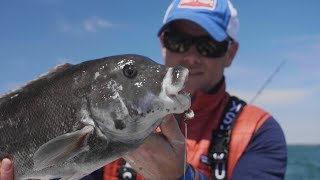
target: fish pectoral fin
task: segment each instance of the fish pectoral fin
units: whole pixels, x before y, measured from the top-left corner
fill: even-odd
[[[89,150],[89,146],[87,146],[87,141],[89,137],[94,131],[94,126],[85,126],[85,127],[77,131],[59,136],[49,141],[41,146],[35,153],[33,157],[34,165],[34,170],[39,170],[61,163],[61,161],[65,161],[74,157],[80,153]]]

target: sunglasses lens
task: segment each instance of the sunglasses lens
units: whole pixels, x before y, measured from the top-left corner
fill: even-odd
[[[188,39],[187,39],[182,36],[177,35],[173,34],[171,34],[168,32],[167,31],[164,35],[164,39],[163,40],[165,48],[173,52],[181,53],[186,52],[189,48],[191,44]]]
[[[208,57],[213,57],[215,58],[223,56],[227,51],[228,49],[228,42],[226,41],[221,42],[217,42],[213,40],[210,38],[211,39],[204,40],[200,40],[198,41],[196,46],[199,53],[200,54],[203,56]]]

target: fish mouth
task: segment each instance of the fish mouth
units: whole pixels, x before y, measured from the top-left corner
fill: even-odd
[[[178,103],[179,105],[183,106],[184,104],[184,102],[181,102],[180,99],[182,98],[178,98],[179,96],[179,95],[183,97],[187,96],[191,96],[189,95],[191,94],[183,90],[185,89],[183,89],[185,86],[185,82],[183,85],[183,88],[178,91],[179,92],[174,93],[167,88],[165,89],[166,93],[166,94],[168,97],[169,98],[174,101]]]
[[[188,69],[181,66],[178,66],[174,67],[170,67],[167,72],[163,80],[162,85],[162,90],[159,97],[163,100],[166,108],[171,110],[172,113],[181,113],[187,110],[191,105],[191,101],[190,94],[183,90],[185,86],[188,77],[189,71]]]

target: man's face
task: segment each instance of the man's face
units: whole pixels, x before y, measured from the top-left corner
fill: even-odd
[[[192,95],[198,91],[207,92],[219,82],[223,76],[224,68],[230,66],[233,58],[237,50],[237,46],[234,52],[229,49],[227,53],[221,57],[214,58],[208,57],[203,56],[199,53],[194,45],[191,46],[188,51],[181,53],[173,52],[167,49],[163,45],[163,34],[161,38],[162,50],[163,56],[165,61],[165,65],[170,66],[175,66],[180,65],[189,69],[189,74],[187,83],[185,89],[188,92]],[[173,22],[172,26],[174,30],[180,33],[190,35],[194,37],[208,35],[208,33],[199,26],[189,21],[177,21]]]

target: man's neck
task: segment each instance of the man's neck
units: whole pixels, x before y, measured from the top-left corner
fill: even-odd
[[[215,93],[220,89],[224,82],[224,78],[225,80],[224,75],[219,82],[213,87],[208,91],[208,94],[214,94]]]

